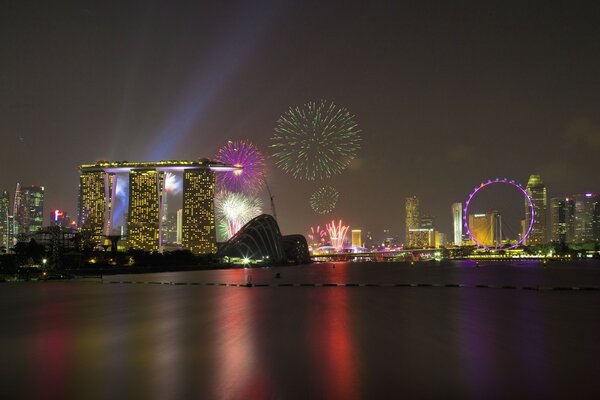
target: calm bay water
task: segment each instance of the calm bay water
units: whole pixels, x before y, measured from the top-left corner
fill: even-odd
[[[0,398],[157,398],[218,398],[229,399],[276,398],[288,399],[321,398],[337,399],[423,397],[504,398],[509,397],[571,397],[600,393],[600,339],[600,290],[527,290],[523,287],[600,287],[600,265],[592,262],[577,265],[528,262],[510,265],[462,263],[437,264],[377,263],[344,263],[252,270],[229,270],[111,276],[95,281],[8,283],[0,284],[0,308],[2,323],[0,334]],[[306,284],[373,284],[365,287],[251,287],[209,286],[205,283],[241,284],[250,281],[255,285]],[[381,284],[462,284],[469,287],[381,287]],[[484,288],[476,285],[513,286],[518,289]],[[170,282],[174,285],[157,285],[148,282]]]

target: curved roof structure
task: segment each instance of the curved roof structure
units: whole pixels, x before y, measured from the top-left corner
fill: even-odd
[[[305,238],[301,235],[282,236],[276,221],[271,215],[263,214],[251,220],[245,225],[227,242],[221,247],[217,253],[217,257],[226,257],[259,260],[268,260],[272,264],[292,262],[301,263],[306,263],[310,262],[310,257],[308,253],[308,246]]]

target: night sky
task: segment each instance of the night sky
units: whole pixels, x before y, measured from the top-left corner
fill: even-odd
[[[436,215],[438,229],[450,235],[450,203],[465,200],[473,187],[490,178],[507,177],[525,184],[530,173],[540,173],[551,197],[600,189],[600,3],[556,2],[424,2],[381,1],[377,2],[274,1],[220,2],[157,0],[151,1],[9,1],[0,14],[1,50],[0,77],[0,188],[13,192],[16,182],[46,186],[46,209],[63,208],[75,216],[79,165],[101,159],[129,161],[210,157],[229,139],[248,138],[269,154],[268,144],[278,117],[291,106],[325,98],[349,109],[355,116],[364,135],[359,157],[345,173],[327,181],[308,182],[295,180],[270,165],[269,176],[283,233],[305,233],[309,226],[340,218],[355,228],[374,231],[376,239],[385,227],[404,237],[404,197],[415,194],[421,198],[423,212]],[[339,207],[329,216],[317,216],[308,205],[309,194],[326,183],[340,191]]]

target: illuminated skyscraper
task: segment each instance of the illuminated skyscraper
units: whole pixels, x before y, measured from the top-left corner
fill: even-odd
[[[183,209],[182,232],[182,245],[194,253],[208,254],[206,253],[216,253],[216,239],[214,205],[215,176],[213,172],[207,169],[185,169],[183,176]]]
[[[419,199],[415,196],[407,197],[405,201],[406,218],[405,222],[406,228],[406,242],[408,246],[412,247],[416,247],[415,243],[411,243],[410,238],[409,231],[412,229],[420,229],[420,208]]]
[[[574,241],[579,243],[596,241],[600,241],[600,209],[599,196],[592,193],[574,195],[575,210],[574,227]]]
[[[441,232],[436,231],[435,230],[434,235],[435,248],[438,248],[446,246],[447,240],[446,234]]]
[[[571,198],[551,198],[551,217],[552,239],[553,242],[562,243],[569,243],[574,241],[575,233],[575,201]]]
[[[174,220],[169,224],[169,220],[163,215],[168,209],[165,203],[165,173],[184,173],[183,207],[177,218],[177,241],[182,243],[184,247],[197,254],[216,252],[214,205],[214,173],[232,171],[240,168],[234,166],[202,159],[195,161],[184,160],[151,162],[108,162],[104,161],[80,167],[80,179],[79,212],[81,229],[90,231],[98,244],[104,242],[103,235],[116,234],[127,235],[128,248],[149,251],[162,251],[163,238],[169,237],[162,232],[175,234]],[[124,224],[119,227],[110,225],[126,219],[127,232],[124,231]],[[123,210],[122,204],[126,205],[127,211]]]
[[[432,229],[418,228],[414,229],[410,228],[408,233],[409,237],[408,238],[409,247],[418,248],[428,248],[435,247],[435,231]]]
[[[131,248],[149,251],[157,251],[161,250],[161,238],[159,234],[160,230],[163,191],[164,173],[153,169],[135,169],[130,172],[129,177],[129,208],[128,231],[128,243]]]
[[[180,209],[177,212],[177,225],[176,231],[177,229],[176,241],[177,245],[182,243],[183,221],[183,211],[184,210]]]
[[[453,229],[453,239],[454,245],[458,246],[462,246],[463,226],[464,222],[463,221],[463,207],[462,203],[458,202],[459,203],[453,203],[451,209],[452,207]]]
[[[2,191],[0,194],[0,248],[4,247],[4,251],[8,251],[12,244],[10,240],[11,238],[9,234],[9,223],[10,197],[8,191]]]
[[[359,229],[355,229],[351,231],[352,245],[352,247],[357,248],[363,247],[362,238],[362,231]]]
[[[14,235],[28,234],[36,232],[42,228],[43,222],[44,192],[44,187],[40,186],[22,186],[18,183],[16,189],[13,214],[14,218]]]
[[[109,234],[108,225],[111,206],[113,199],[114,175],[101,170],[85,171],[80,174],[79,213],[78,211],[79,219],[78,224],[82,231],[90,234],[92,243],[101,244],[104,240],[104,235]]]
[[[546,188],[539,175],[531,175],[525,190],[533,200],[535,215],[533,226],[526,244],[532,245],[541,244],[545,244],[548,240],[546,232],[547,214],[547,193]],[[531,212],[528,201],[525,201],[526,221],[526,226],[530,226],[531,216]]]
[[[499,247],[502,243],[502,238],[501,217],[497,211],[493,211],[485,214],[469,214],[469,226],[472,236],[482,245],[492,247]]]

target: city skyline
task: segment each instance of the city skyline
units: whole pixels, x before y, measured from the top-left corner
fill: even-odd
[[[599,190],[595,153],[600,149],[597,72],[600,62],[593,33],[600,29],[593,19],[598,6],[571,8],[479,4],[433,8],[421,5],[384,4],[322,4],[310,10],[288,2],[270,2],[266,13],[247,5],[200,5],[186,1],[146,5],[126,1],[109,10],[106,5],[80,3],[76,6],[13,3],[3,14],[10,37],[0,75],[5,89],[0,96],[0,128],[4,141],[0,154],[0,189],[12,191],[16,182],[46,186],[46,209],[59,208],[76,215],[77,166],[98,160],[143,160],[211,158],[228,140],[251,139],[266,155],[267,176],[286,231],[300,231],[338,217],[365,231],[381,232],[390,227],[402,236],[404,198],[415,194],[447,234],[452,223],[447,204],[465,200],[474,185],[491,177],[506,176],[525,185],[530,174],[541,174],[548,189],[548,198]],[[363,137],[355,158],[341,175],[314,183],[292,179],[274,165],[270,144],[278,119],[291,107],[322,99],[335,102],[353,114]],[[326,219],[314,214],[307,200],[322,185],[332,185],[340,194],[335,210]],[[43,75],[31,67],[44,63]],[[309,33],[304,32],[306,21],[311,21]]]

